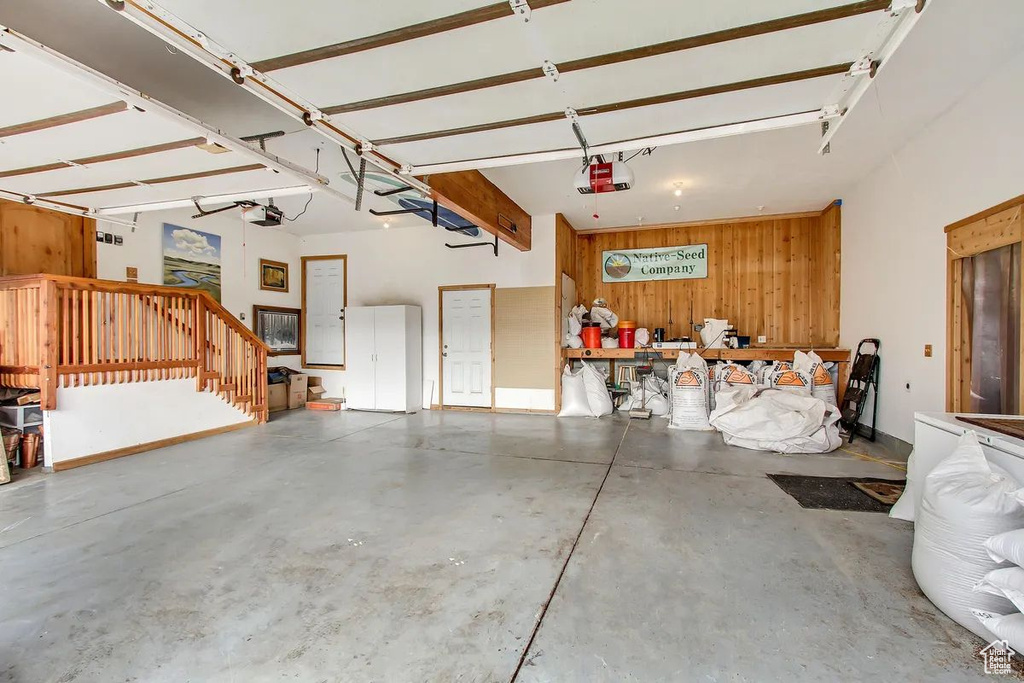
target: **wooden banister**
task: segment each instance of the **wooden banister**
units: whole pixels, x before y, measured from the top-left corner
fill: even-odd
[[[266,374],[268,346],[205,291],[46,274],[0,277],[0,384],[40,389],[43,409],[55,409],[57,387],[196,377],[198,391],[211,390],[261,423],[267,419]]]

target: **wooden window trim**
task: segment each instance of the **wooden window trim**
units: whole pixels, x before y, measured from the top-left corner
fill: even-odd
[[[344,288],[343,307],[347,309],[347,302],[348,286],[347,281],[348,271],[347,254],[329,254],[327,255],[300,256],[301,280],[301,302],[300,307],[301,323],[304,327],[306,316],[306,294],[307,290],[306,275],[306,267],[307,261],[328,260],[342,260],[344,264],[343,284]],[[345,363],[338,365],[307,364],[306,359],[305,338],[304,329],[301,334],[301,365],[303,369],[314,369],[344,371],[346,367]],[[347,362],[347,349],[346,347],[345,358]],[[345,336],[347,343],[347,326]]]

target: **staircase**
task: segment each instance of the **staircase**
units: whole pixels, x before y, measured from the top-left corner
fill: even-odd
[[[0,278],[0,386],[39,389],[43,410],[57,409],[57,388],[189,378],[195,377],[197,392],[212,392],[260,424],[267,421],[267,346],[205,291],[43,274]]]

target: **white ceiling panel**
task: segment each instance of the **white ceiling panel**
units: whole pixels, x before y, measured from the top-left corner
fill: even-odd
[[[54,191],[113,184],[209,171],[252,164],[254,160],[232,152],[215,155],[195,147],[187,148],[82,167],[72,167],[46,172],[0,179],[0,185],[6,189],[29,194],[38,194]]]
[[[0,84],[3,94],[3,103],[0,107],[0,127],[29,122],[116,102],[115,98],[85,84],[80,80],[22,54],[0,50]]]
[[[280,175],[267,170],[259,170],[248,172],[188,181],[141,187],[137,187],[61,197],[55,199],[78,205],[101,208],[174,200],[187,199],[193,196],[200,196],[258,191],[264,189],[269,189],[295,184],[294,179],[285,179]]]
[[[635,0],[626,5],[615,0],[573,0],[567,3],[536,11],[529,23],[509,18],[371,50],[272,72],[273,78],[322,107],[491,76],[531,68],[539,69],[544,60],[559,62],[609,53],[828,7],[842,1],[782,0],[755,3],[748,0],[720,0],[714,3],[672,0]],[[416,67],[429,64],[429,69]]]
[[[580,117],[580,123],[589,143],[593,145],[708,126],[819,109],[824,99],[842,77],[834,76],[702,98],[647,107],[643,109]],[[417,165],[429,163],[578,147],[568,120],[388,146],[383,150]]]
[[[0,171],[16,169],[70,159],[77,159],[198,137],[194,130],[182,125],[142,113],[133,108],[120,113],[67,125],[0,139]]]
[[[452,128],[560,111],[570,106],[582,112],[586,107],[730,83],[849,62],[858,58],[858,41],[875,25],[876,17],[863,16],[818,26],[809,27],[640,60],[564,74],[555,82],[543,78],[520,83],[405,104],[339,115],[337,119],[372,139]],[[640,118],[645,114],[641,111],[633,113]]]
[[[248,61],[270,58],[384,32],[493,4],[487,0],[437,0],[382,3],[359,0],[306,0],[298,6],[276,0],[161,0],[161,5],[184,20],[198,27],[215,40],[227,46]]]

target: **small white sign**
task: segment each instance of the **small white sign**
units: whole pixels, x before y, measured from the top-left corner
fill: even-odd
[[[707,244],[698,244],[685,246],[607,251],[602,252],[602,279],[605,283],[659,280],[694,279],[702,279],[708,277],[707,252]]]

